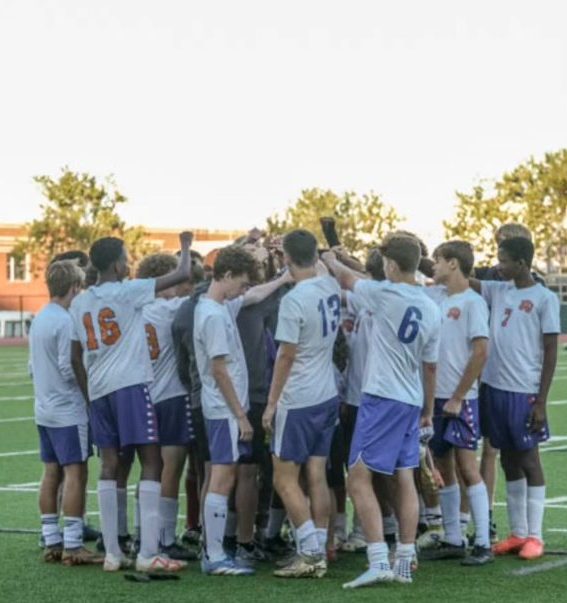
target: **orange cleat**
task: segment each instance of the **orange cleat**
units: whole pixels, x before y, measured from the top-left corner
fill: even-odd
[[[526,542],[521,549],[519,553],[519,558],[526,560],[532,560],[537,559],[542,557],[544,553],[544,543],[540,540],[534,537],[529,537]]]
[[[528,538],[521,538],[516,536],[512,534],[508,538],[493,545],[492,550],[495,555],[501,555],[514,554],[519,552],[522,548],[528,541]]]

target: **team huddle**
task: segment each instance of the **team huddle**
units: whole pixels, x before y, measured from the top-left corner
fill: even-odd
[[[367,553],[368,569],[342,587],[350,589],[389,581],[412,583],[420,560],[460,559],[463,566],[478,567],[493,562],[496,555],[515,554],[526,560],[542,557],[545,481],[537,445],[549,438],[545,408],[555,369],[560,328],[558,299],[531,270],[534,248],[529,230],[511,223],[497,231],[498,267],[474,271],[473,247],[463,241],[443,242],[429,258],[424,244],[405,230],[389,234],[362,264],[339,246],[320,252],[314,235],[305,229],[288,232],[281,241],[260,242],[260,233],[218,251],[206,266],[191,248],[192,234],[181,233],[179,254],[150,254],[138,264],[136,278],[129,279],[129,257],[123,241],[112,237],[97,239],[84,259],[53,258],[45,273],[51,300],[34,319],[30,334],[30,366],[35,392],[35,413],[44,472],[39,496],[44,560],[71,565],[100,563],[105,571],[177,572],[199,557],[203,574],[250,576],[259,562],[274,561],[280,578],[323,578],[337,551]],[[101,467],[97,487],[101,532],[95,553],[84,546],[87,464],[95,444]],[[505,475],[509,536],[498,541],[492,515],[497,454]],[[127,485],[136,453],[141,470],[136,489],[135,535],[128,534]],[[179,491],[186,469],[187,531],[178,540]],[[354,507],[351,529],[346,510],[347,492]]]

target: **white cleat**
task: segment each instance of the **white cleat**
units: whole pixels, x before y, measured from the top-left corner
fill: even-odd
[[[132,569],[135,563],[130,559],[124,556],[118,557],[106,552],[103,565],[103,570],[107,572],[116,572],[125,569]]]
[[[148,573],[168,573],[177,572],[187,567],[187,562],[179,560],[169,559],[171,558],[161,555],[157,555],[147,558],[138,555],[136,559],[136,571]]]
[[[347,541],[342,544],[341,551],[348,552],[357,553],[366,551],[367,546],[366,542],[363,536],[355,533],[351,533]]]
[[[394,574],[388,564],[383,564],[377,568],[370,568],[353,581],[343,584],[343,589],[352,589],[374,585],[374,584],[392,582],[394,579]]]

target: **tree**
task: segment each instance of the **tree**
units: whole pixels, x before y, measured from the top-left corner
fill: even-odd
[[[296,228],[305,228],[314,233],[322,246],[327,245],[319,222],[320,217],[334,217],[337,222],[337,230],[342,244],[352,253],[357,254],[380,241],[385,234],[397,228],[401,220],[395,209],[384,203],[376,193],[372,192],[360,196],[353,192],[347,192],[340,196],[332,191],[315,188],[302,191],[299,199],[284,212],[283,216],[274,215],[267,220],[267,234],[281,234]]]
[[[116,184],[111,177],[107,177],[103,183],[98,183],[96,178],[86,173],[78,173],[64,167],[58,180],[46,175],[34,177],[46,200],[40,206],[42,213],[41,217],[27,224],[27,239],[19,242],[13,252],[16,256],[31,253],[33,257],[41,257],[48,260],[58,253],[72,249],[76,249],[88,252],[91,245],[96,239],[106,236],[116,236],[124,239],[134,262],[154,248],[145,241],[145,233],[142,227],[127,227],[117,212],[117,207],[127,202],[127,198],[117,190]]]
[[[497,227],[507,222],[521,222],[533,232],[537,259],[546,263],[548,270],[555,264],[565,265],[567,250],[567,148],[557,152],[546,154],[541,162],[531,158],[511,171],[506,173],[490,187],[479,185],[474,188],[471,194],[457,193],[458,202],[455,219],[443,222],[447,238],[463,238],[470,241],[475,247],[476,251],[488,260],[493,260],[495,256],[494,233]]]

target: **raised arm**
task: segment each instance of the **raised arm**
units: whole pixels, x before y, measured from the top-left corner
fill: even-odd
[[[268,297],[278,289],[285,284],[293,283],[293,279],[290,273],[286,270],[277,278],[269,282],[259,285],[257,285],[249,289],[243,296],[243,307],[259,303]]]
[[[322,254],[321,259],[333,274],[339,283],[342,289],[346,289],[353,290],[355,283],[361,278],[358,274],[338,261],[335,253],[331,251]]]
[[[178,266],[176,270],[168,274],[159,277],[155,279],[155,289],[156,293],[177,285],[189,279],[191,275],[191,262],[190,249],[193,238],[193,233],[185,231],[179,235],[181,249],[181,253]]]

